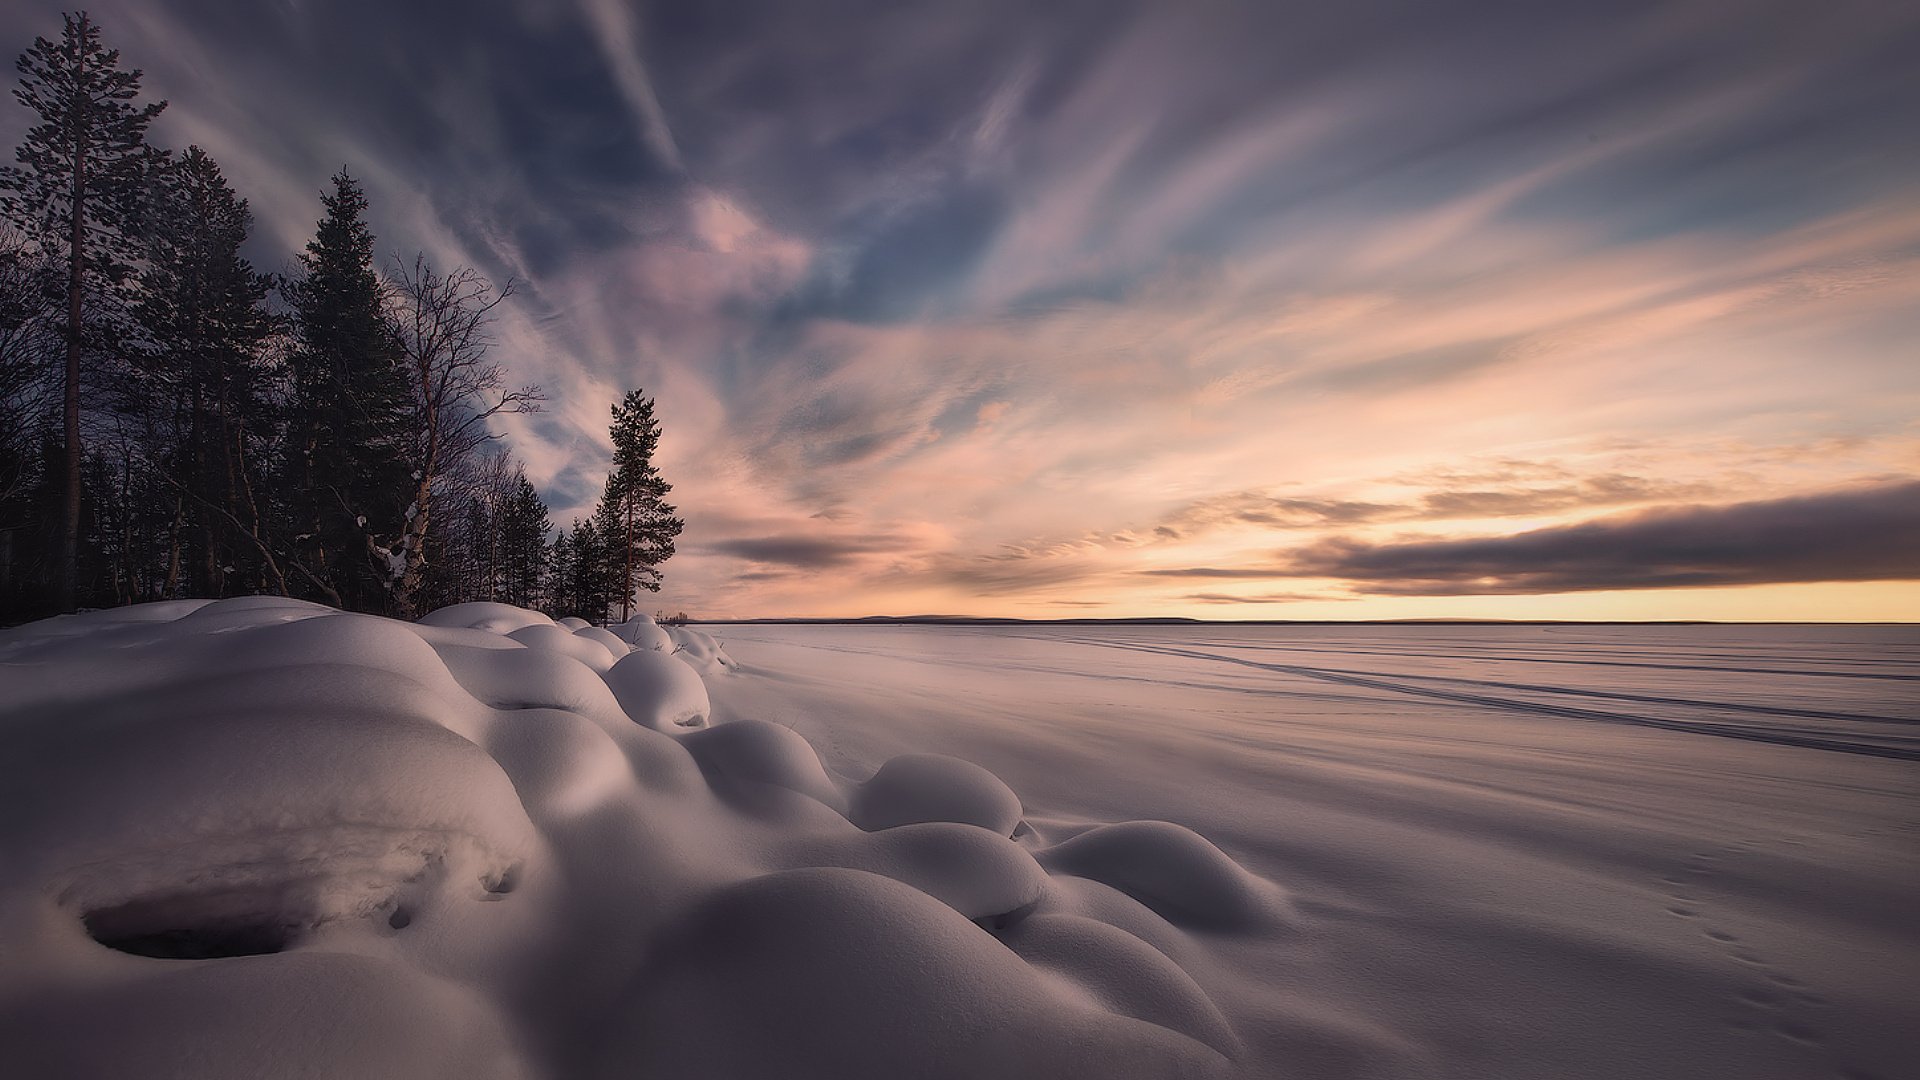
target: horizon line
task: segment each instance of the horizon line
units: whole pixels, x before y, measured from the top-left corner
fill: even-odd
[[[1024,618],[1007,616],[917,615],[874,615],[837,617],[781,616],[738,618],[689,618],[683,621],[690,625],[1139,625],[1301,626],[1322,625],[1400,625],[1701,626],[1920,626],[1920,621],[1874,620],[1792,620],[1658,619],[1527,619],[1463,618],[1334,619],[1208,619],[1174,616]]]

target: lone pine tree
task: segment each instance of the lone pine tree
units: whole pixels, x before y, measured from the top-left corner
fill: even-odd
[[[92,321],[90,307],[111,299],[107,290],[125,278],[134,259],[131,236],[146,192],[146,179],[160,155],[145,143],[146,129],[167,103],[136,104],[143,72],[120,70],[118,51],[103,46],[98,25],[85,13],[67,14],[59,43],[38,37],[16,63],[22,77],[14,97],[39,117],[16,151],[17,166],[0,169],[0,201],[8,218],[64,257],[66,265],[65,353],[62,380],[62,494],[54,552],[55,602],[68,611],[75,605],[82,494],[81,387],[83,350]]]
[[[672,490],[653,463],[661,430],[654,413],[654,401],[636,389],[612,407],[613,422],[609,430],[615,446],[613,468],[595,515],[612,592],[619,600],[622,622],[628,617],[637,587],[657,593],[662,577],[658,567],[674,554],[674,540],[685,525],[664,497]]]

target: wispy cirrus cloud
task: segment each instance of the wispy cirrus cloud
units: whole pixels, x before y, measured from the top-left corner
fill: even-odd
[[[367,182],[384,252],[417,249],[523,283],[499,328],[501,360],[550,391],[548,411],[504,426],[563,523],[592,504],[605,472],[607,403],[637,384],[659,398],[663,464],[688,525],[663,602],[718,614],[1037,611],[1103,596],[1117,615],[1218,607],[1165,570],[1255,565],[1276,547],[1346,539],[1374,553],[1415,522],[1442,541],[1571,525],[1619,509],[1741,497],[1760,502],[1920,470],[1920,400],[1910,356],[1920,302],[1920,180],[1895,118],[1920,109],[1920,13],[1863,0],[1839,0],[1813,20],[1791,0],[1436,8],[1414,2],[1337,6],[1118,3],[798,6],[766,0],[674,5],[605,0],[541,6],[482,0],[460,12],[366,2],[266,6],[231,0],[102,0],[94,14],[172,105],[155,136],[211,149],[258,212],[257,261],[278,268],[310,232],[327,174],[344,163]],[[15,0],[22,40],[58,27],[57,4]],[[1410,613],[1380,589],[1357,609]],[[17,109],[0,117],[0,139],[25,128]]]

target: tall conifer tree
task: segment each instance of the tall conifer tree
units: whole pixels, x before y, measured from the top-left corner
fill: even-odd
[[[84,12],[66,15],[60,42],[39,38],[16,62],[22,78],[14,97],[39,117],[16,152],[17,167],[0,168],[1,199],[8,217],[62,255],[66,265],[65,353],[62,380],[62,495],[54,561],[56,602],[66,609],[75,606],[82,491],[81,387],[83,351],[92,319],[90,310],[126,273],[132,260],[130,235],[144,198],[147,178],[157,155],[145,142],[146,129],[167,103],[137,104],[142,71],[119,69],[119,52],[103,46],[98,25]]]
[[[541,571],[547,549],[546,536],[552,527],[547,507],[523,470],[516,470],[509,496],[500,510],[499,530],[501,550],[501,567],[506,603],[531,608],[536,602],[541,585]]]
[[[658,592],[662,576],[658,567],[675,553],[674,541],[684,526],[664,497],[672,490],[653,463],[661,432],[654,414],[654,401],[636,389],[612,407],[613,422],[609,430],[615,445],[613,468],[594,518],[604,551],[606,577],[620,608],[622,621],[628,618],[637,588]]]
[[[402,526],[409,483],[403,453],[409,394],[399,347],[384,318],[384,286],[373,265],[374,236],[364,218],[368,204],[357,183],[344,170],[333,178],[333,191],[321,197],[326,212],[300,260],[302,271],[284,290],[294,314],[296,343],[290,357],[293,397],[287,461],[287,487],[296,538],[294,563],[310,586],[329,602],[361,610],[384,610],[386,570],[370,562],[379,555],[372,537],[396,535]]]
[[[239,254],[253,222],[247,203],[233,192],[217,164],[200,147],[192,146],[169,166],[148,234],[148,262],[137,312],[151,351],[148,368],[153,377],[137,389],[170,412],[170,446],[153,448],[163,457],[178,508],[168,592],[199,596],[223,596],[232,588],[285,587],[271,558],[265,558],[265,525],[259,508],[260,456],[268,415],[272,373],[263,352],[275,324],[263,305],[270,283]],[[240,565],[259,566],[266,575],[227,580]]]

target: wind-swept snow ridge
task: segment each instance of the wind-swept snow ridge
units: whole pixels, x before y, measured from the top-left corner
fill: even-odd
[[[457,604],[410,624],[276,598],[155,604],[65,617],[0,632],[0,1059],[20,1074],[211,1079],[273,1075],[380,1077],[1207,1077],[1233,1074],[1242,1041],[1183,964],[1206,955],[1210,936],[1273,933],[1287,916],[1282,895],[1193,832],[1160,822],[1095,827],[1048,849],[1023,821],[1020,799],[988,771],[954,757],[902,755],[861,784],[828,771],[805,738],[780,725],[742,718],[713,726],[705,678],[746,678],[709,634],[638,617],[609,631],[494,603]]]

